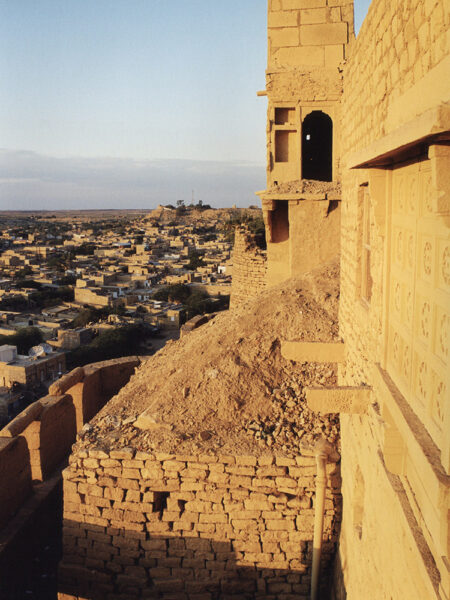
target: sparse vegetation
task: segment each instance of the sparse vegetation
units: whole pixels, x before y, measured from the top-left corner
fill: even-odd
[[[30,348],[42,342],[43,338],[41,331],[35,327],[26,327],[22,328],[19,328],[14,335],[0,335],[0,345],[10,345],[17,346],[18,354],[27,354]]]
[[[110,359],[138,354],[141,343],[151,334],[150,330],[140,325],[128,325],[109,330],[101,333],[89,344],[78,348],[67,354],[66,361],[68,369],[72,369],[78,366]]]

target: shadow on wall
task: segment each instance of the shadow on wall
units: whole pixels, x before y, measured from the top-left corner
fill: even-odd
[[[149,535],[124,528],[120,530],[77,522],[64,520],[63,525],[64,532],[65,560],[69,559],[74,562],[61,564],[59,572],[58,600],[93,600],[161,598],[167,600],[252,600],[259,598],[269,600],[305,600],[310,598],[310,567],[312,559],[312,540],[297,542],[298,560],[292,561],[290,569],[278,568],[271,560],[270,546],[290,545],[287,532],[274,532],[271,541],[261,543],[254,541],[254,556],[247,556],[247,563],[243,558],[244,553],[236,550],[240,542],[218,540],[202,537],[191,537],[187,535]],[[328,568],[323,576],[319,599],[330,598]],[[324,543],[324,552],[334,551],[336,539]],[[73,532],[73,545],[68,556],[68,532]],[[85,558],[89,553],[93,556],[93,549],[96,558]],[[257,554],[260,563],[255,563]]]
[[[48,600],[56,595],[55,573],[57,561],[60,557],[60,538],[62,493],[60,484],[61,472],[76,437],[76,432],[102,408],[106,402],[126,384],[140,362],[137,357],[128,357],[85,366],[69,373],[51,386],[50,395],[32,404],[0,431],[0,600],[40,599]]]
[[[62,527],[62,496],[61,481],[39,505],[39,510],[32,514],[25,515],[26,521],[4,551],[0,540],[0,600],[57,600],[57,569],[62,554],[61,537]]]

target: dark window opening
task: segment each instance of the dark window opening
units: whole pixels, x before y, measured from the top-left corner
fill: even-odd
[[[274,243],[282,242],[289,239],[289,225],[288,206],[288,202],[284,201],[277,201],[276,204],[275,210],[270,212],[271,240]]]
[[[323,181],[332,181],[332,143],[333,127],[331,118],[321,111],[314,111],[304,118],[302,129],[302,178]]]
[[[170,493],[166,492],[155,492],[154,497],[153,512],[157,512],[162,513],[167,507],[167,500],[169,497]]]

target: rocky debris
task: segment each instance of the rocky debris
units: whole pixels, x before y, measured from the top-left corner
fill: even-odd
[[[270,188],[271,193],[276,192],[281,194],[292,193],[304,193],[313,194],[324,193],[336,195],[341,195],[341,184],[337,182],[329,182],[303,179],[301,180],[296,180],[289,182],[285,182]]]
[[[283,381],[280,387],[272,390],[271,397],[273,408],[272,413],[263,419],[254,418],[244,424],[244,429],[258,441],[262,447],[280,446],[283,451],[290,455],[300,454],[306,449],[311,449],[319,438],[325,439],[339,449],[339,415],[319,415],[309,410],[306,401],[304,389],[310,385],[317,387],[321,385],[327,386],[336,385],[336,376],[334,365],[330,364],[321,365],[304,363],[300,367],[300,373],[293,376],[290,381]]]
[[[304,389],[309,386],[333,385],[336,381],[336,367],[330,364],[297,364],[283,358],[280,349],[281,340],[323,341],[328,342],[339,341],[337,314],[339,291],[339,270],[337,261],[312,272],[300,280],[293,280],[265,291],[245,305],[231,312],[220,313],[212,320],[178,340],[169,344],[142,364],[128,383],[81,432],[78,444],[86,448],[116,449],[130,446],[144,452],[156,451],[181,454],[243,454],[260,455],[269,452],[295,457],[322,435],[330,442],[338,443],[339,423],[337,415],[317,415],[307,408]]]

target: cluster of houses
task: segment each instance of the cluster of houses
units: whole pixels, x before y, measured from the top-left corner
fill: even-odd
[[[86,222],[86,216],[69,220],[58,216],[50,222],[52,234],[47,233],[46,221],[36,216],[0,217],[3,221],[0,233],[0,336],[12,336],[22,329],[30,326],[40,329],[47,351],[38,351],[35,356],[20,356],[11,344],[0,344],[0,421],[2,417],[2,404],[16,402],[15,393],[49,384],[65,371],[65,356],[67,352],[89,343],[100,331],[143,321],[154,331],[175,338],[186,319],[186,308],[177,301],[156,300],[152,297],[155,291],[165,286],[179,283],[205,290],[213,300],[230,294],[231,278],[230,241],[221,230],[219,218],[205,217],[195,224],[186,219],[157,221],[149,215],[126,217],[121,212],[116,218],[109,216],[107,222]],[[98,322],[77,323],[77,317],[88,309],[102,309],[102,317]],[[61,222],[61,234],[57,228]]]

